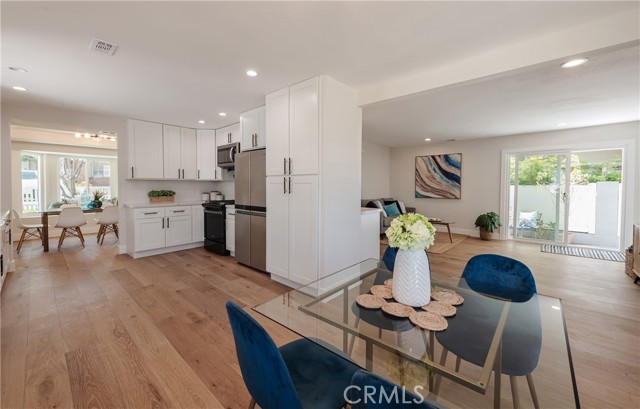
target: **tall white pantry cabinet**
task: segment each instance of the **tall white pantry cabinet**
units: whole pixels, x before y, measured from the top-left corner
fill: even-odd
[[[273,279],[295,287],[306,284],[360,262],[361,125],[362,121],[361,109],[357,106],[355,91],[327,76],[319,76],[266,95],[266,116],[267,232],[267,271],[271,273]]]

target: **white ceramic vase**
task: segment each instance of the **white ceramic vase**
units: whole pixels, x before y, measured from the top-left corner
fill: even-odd
[[[424,249],[416,250],[405,250],[399,249],[395,260],[392,291],[394,299],[400,303],[414,307],[419,307],[427,305],[430,300],[430,292],[431,288],[430,277],[430,267],[427,253]]]

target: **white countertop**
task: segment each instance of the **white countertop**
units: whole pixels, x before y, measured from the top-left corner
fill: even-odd
[[[382,209],[376,208],[361,207],[361,214],[376,213],[380,213]]]
[[[132,203],[123,205],[124,207],[129,208],[144,208],[163,207],[186,206],[200,205],[204,202],[199,200],[200,201],[184,201],[166,202],[152,203],[148,202],[144,203]]]

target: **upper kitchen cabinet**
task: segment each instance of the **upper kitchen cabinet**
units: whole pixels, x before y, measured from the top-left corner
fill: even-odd
[[[196,133],[195,129],[178,127],[169,125],[163,125],[164,161],[164,179],[184,179],[193,180],[197,179],[197,156]]]
[[[216,146],[220,146],[236,142],[241,142],[240,123],[235,123],[237,124],[230,125],[224,128],[216,129]]]
[[[128,157],[129,163],[128,174],[128,178],[137,179],[161,179],[164,177],[163,170],[163,128],[162,124],[130,119],[128,122],[129,128],[128,143],[129,153]]]
[[[320,77],[315,77],[266,96],[266,106],[267,164],[267,175],[309,175],[318,174],[319,170],[320,134],[319,124],[320,119],[319,100],[320,96],[319,87]]]
[[[197,148],[197,180],[217,180],[220,172],[217,167],[217,155],[215,135],[215,130],[196,130]]]
[[[242,138],[241,145],[241,150],[245,151],[263,148],[265,147],[265,106],[260,107],[244,113],[240,117],[240,125]]]

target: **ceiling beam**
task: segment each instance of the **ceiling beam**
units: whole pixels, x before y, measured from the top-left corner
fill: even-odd
[[[457,62],[414,74],[394,78],[360,88],[358,92],[358,106],[365,106],[389,100],[454,84],[476,80],[491,76],[497,76],[561,58],[583,55],[588,52],[640,40],[640,17],[634,11],[616,14],[594,21],[579,25],[521,42],[501,47]]]

